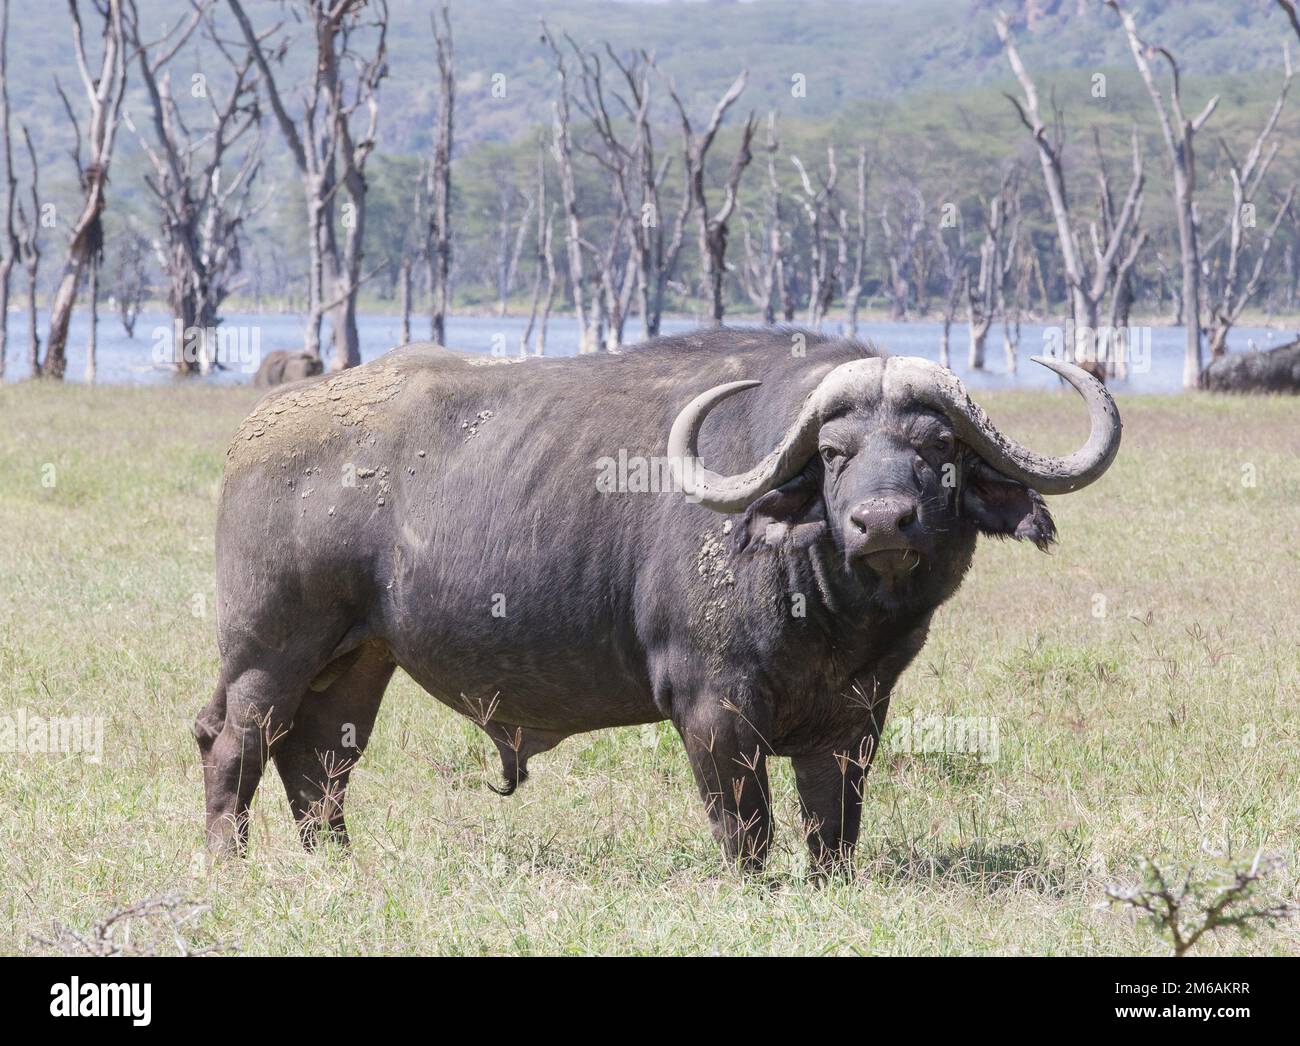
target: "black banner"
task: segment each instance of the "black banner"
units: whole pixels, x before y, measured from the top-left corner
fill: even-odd
[[[96,960],[16,958],[4,960],[0,986],[6,1012],[21,1025],[52,1023],[80,1032],[78,1025],[106,1022],[127,1033],[190,1031],[229,1016],[262,1032],[327,1017],[330,1032],[374,1027],[376,1021],[433,1016],[444,1006],[454,1007],[457,1023],[476,1015],[561,1025],[570,1016],[586,1027],[597,1013],[603,1021],[628,1020],[644,1032],[661,1012],[665,1021],[681,1024],[687,1002],[691,1012],[704,1015],[709,1005],[720,1004],[731,1019],[788,1005],[792,1015],[833,1011],[859,1025],[884,1005],[892,1023],[970,1028],[973,1022],[986,1022],[991,1029],[1027,1018],[1053,1022],[1071,1030],[1124,1025],[1218,1026],[1222,1032],[1260,1020],[1278,1022],[1294,1012],[1294,986],[1300,965],[1289,959],[893,959],[771,960],[346,958],[342,959],[249,958]]]

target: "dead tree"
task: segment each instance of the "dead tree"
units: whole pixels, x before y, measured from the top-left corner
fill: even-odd
[[[1029,301],[1032,280],[1037,264],[1036,253],[1022,227],[1021,234],[1011,243],[1008,259],[1014,277],[1006,282],[1007,289],[999,308],[1002,317],[1004,353],[1007,370],[1012,373],[1016,368],[1018,349],[1021,338],[1021,321]]]
[[[1036,257],[1023,224],[1022,185],[1018,170],[1006,196],[1006,220],[1007,234],[1001,251],[1002,264],[997,286],[995,309],[1002,319],[1004,365],[1008,374],[1016,371],[1022,312],[1029,294],[1030,282]]]
[[[1066,188],[1063,160],[1064,132],[1061,111],[1054,105],[1053,126],[1050,133],[1040,114],[1037,91],[1015,48],[1005,16],[995,18],[995,26],[1013,71],[1022,89],[1023,98],[1006,95],[1035,143],[1056,228],[1056,237],[1063,264],[1075,330],[1074,354],[1088,362],[1094,355],[1100,303],[1104,298],[1115,270],[1115,261],[1126,241],[1139,209],[1144,180],[1143,166],[1135,127],[1131,136],[1133,176],[1122,206],[1104,240],[1092,225],[1094,260],[1090,270],[1075,229]]]
[[[684,185],[681,200],[671,223],[664,222],[663,186],[672,162],[670,156],[657,161],[650,116],[651,74],[655,69],[653,54],[642,51],[626,60],[622,59],[606,44],[606,53],[621,75],[627,98],[616,92],[615,96],[633,129],[633,141],[628,150],[628,166],[632,175],[620,178],[616,183],[631,219],[629,228],[635,255],[633,262],[644,338],[659,335],[667,284],[675,271],[691,206],[689,188]],[[606,119],[602,136],[608,141],[612,126]]]
[[[413,260],[408,252],[403,254],[398,264],[397,286],[399,301],[400,327],[399,332],[399,345],[408,345],[411,341],[411,325],[413,270]]]
[[[1282,256],[1283,270],[1283,276],[1280,289],[1280,304],[1281,308],[1288,311],[1294,309],[1296,300],[1297,282],[1296,247],[1295,242],[1287,242],[1284,247]]]
[[[1119,249],[1109,256],[1110,305],[1105,342],[1098,346],[1098,363],[1105,365],[1106,374],[1120,379],[1127,377],[1129,356],[1128,321],[1134,298],[1131,273],[1137,257],[1147,241],[1148,232],[1141,228],[1143,197],[1139,195],[1128,225],[1119,235],[1120,239]],[[1100,223],[1100,235],[1093,226],[1091,232],[1094,259],[1098,267],[1106,262],[1102,246],[1117,234],[1117,215],[1108,171],[1098,131],[1094,129],[1094,145],[1097,167],[1097,207]]]
[[[541,38],[551,51],[560,89],[552,108],[552,153],[556,163],[562,195],[566,229],[566,248],[568,275],[579,332],[579,353],[595,352],[601,341],[597,312],[589,311],[585,293],[585,273],[583,255],[582,217],[579,211],[573,155],[574,149],[571,131],[570,84],[564,55],[543,21],[541,22]]]
[[[924,234],[924,225],[921,234],[917,236],[912,245],[912,254],[910,264],[914,288],[916,312],[921,316],[927,315],[930,307],[929,297],[934,256],[932,249],[932,238]],[[924,201],[921,197],[920,203],[924,208]]]
[[[498,227],[498,244],[496,274],[498,298],[498,317],[506,316],[509,297],[515,285],[519,263],[535,204],[535,197],[520,192],[503,170],[498,187],[497,211]],[[515,201],[521,198],[524,204],[523,212],[517,220],[513,217]]]
[[[843,289],[845,316],[843,331],[846,336],[855,337],[857,333],[858,316],[862,295],[865,289],[864,280],[869,247],[868,190],[869,175],[866,143],[859,145],[857,165],[855,216],[851,228],[844,208],[839,210],[838,217],[840,244],[848,243],[852,245],[848,252],[852,259],[851,266],[841,265],[846,283]]]
[[[400,323],[399,332],[399,345],[408,345],[411,341],[411,327],[413,274],[414,260],[408,250],[404,250],[398,263],[397,286],[398,291]]]
[[[404,224],[397,275],[397,285],[400,319],[399,344],[404,345],[411,343],[411,320],[413,305],[414,273],[417,262],[427,262],[428,237],[425,217],[428,207],[426,169],[423,161],[420,165],[411,198],[411,221]]]
[[[762,150],[767,156],[768,185],[765,196],[766,212],[762,219],[763,241],[761,250],[755,247],[750,229],[750,215],[741,214],[746,260],[740,270],[742,285],[754,306],[760,310],[765,325],[774,325],[778,302],[784,310],[787,287],[785,268],[787,262],[786,241],[783,227],[782,194],[776,170],[776,156],[779,151],[779,142],[776,135],[776,111],[768,111],[766,140]]]
[[[363,275],[361,269],[365,225],[366,183],[363,169],[374,148],[378,117],[378,88],[387,71],[386,40],[388,10],[384,0],[375,1],[373,21],[362,21],[362,13],[369,5],[359,0],[299,0],[299,10],[314,34],[315,56],[312,73],[302,92],[300,115],[292,116],[271,64],[282,65],[289,45],[283,37],[274,51],[268,52],[269,41],[277,32],[258,34],[239,0],[227,0],[261,79],[262,88],[305,187],[309,273],[305,350],[320,356],[322,319],[329,313],[334,347],[330,368],[336,371],[360,362],[356,307],[358,288],[379,269]],[[341,190],[348,197],[342,212],[345,243],[339,246],[335,224],[335,200]],[[352,45],[356,34],[373,29],[373,44],[364,54]],[[365,118],[359,133],[353,128],[353,119],[364,110]]]
[[[426,169],[427,237],[425,252],[430,296],[430,337],[436,344],[446,344],[446,320],[450,310],[450,285],[452,254],[451,200],[451,158],[453,143],[455,99],[455,74],[453,45],[448,6],[443,4],[438,15],[431,16],[439,78],[439,102],[435,117],[432,152]]]
[[[752,158],[751,148],[755,126],[754,115],[750,114],[742,128],[736,152],[723,187],[723,200],[715,210],[710,209],[706,189],[706,161],[723,119],[745,88],[748,72],[744,69],[721,97],[703,131],[697,133],[672,82],[668,80],[668,91],[680,117],[683,137],[683,154],[690,205],[696,215],[701,267],[710,301],[710,321],[721,326],[725,312],[723,297],[729,224],[736,207],[739,181]]]
[[[74,154],[82,196],[81,208],[73,223],[64,263],[52,298],[46,354],[40,373],[44,376],[62,381],[66,368],[67,337],[76,297],[87,266],[96,267],[102,257],[103,239],[102,219],[110,164],[126,81],[126,43],[122,6],[133,7],[131,0],[95,0],[93,7],[100,23],[101,49],[98,73],[90,71],[79,0],[69,0],[76,63],[88,106],[84,129],[71,101],[56,80],[56,87],[75,134]]]
[[[334,353],[330,368],[337,371],[361,363],[356,313],[359,288],[381,269],[380,265],[363,274],[367,188],[365,168],[375,146],[379,112],[378,91],[388,71],[386,50],[388,11],[385,0],[374,0],[374,20],[367,24],[360,20],[361,7],[355,8],[356,20],[346,17],[345,0],[337,0],[339,49],[337,55],[318,30],[327,101],[339,167],[339,181],[349,197],[342,210],[345,241],[334,290],[335,298],[326,304],[326,312],[332,312],[331,326],[334,337]],[[365,27],[374,31],[374,46],[365,54],[352,46],[353,35]],[[359,136],[353,129],[353,117],[363,112]],[[345,63],[351,64],[353,71],[351,86],[343,70]],[[328,18],[317,23],[328,28]]]
[[[887,290],[891,303],[891,318],[897,321],[907,320],[913,298],[913,286],[918,306],[923,293],[920,286],[921,275],[915,272],[916,261],[919,256],[917,245],[926,229],[925,201],[920,191],[913,183],[897,185],[894,192],[894,217],[891,221],[891,208],[888,202],[881,206],[880,218],[883,235],[883,247],[887,269]]]
[[[40,340],[38,326],[37,291],[40,262],[42,254],[40,245],[41,211],[39,200],[39,167],[28,127],[23,123],[22,130],[31,173],[30,184],[30,214],[21,199],[17,205],[18,244],[26,275],[28,334],[27,355],[31,377],[41,377]]]
[[[967,286],[969,282],[969,260],[964,226],[959,211],[955,223],[947,228],[955,229],[955,235],[947,237],[945,225],[941,222],[935,229],[936,248],[939,255],[944,285],[942,320],[939,353],[940,366],[950,367],[950,334],[959,299],[964,289],[969,293]]]
[[[168,286],[168,306],[183,341],[173,349],[172,367],[183,373],[208,373],[218,362],[214,340],[223,302],[235,288],[244,222],[257,207],[251,197],[261,160],[260,112],[257,100],[257,79],[252,73],[253,57],[246,53],[237,61],[218,37],[207,4],[199,4],[192,17],[153,41],[144,39],[134,11],[126,20],[128,39],[137,57],[140,78],[148,98],[151,135],[146,135],[127,112],[124,120],[136,135],[153,169],[144,179],[160,210],[162,230],[154,249]],[[215,86],[204,79],[189,90],[206,101],[207,120],[192,130],[174,96],[168,64],[206,17],[208,42],[227,59],[233,71],[232,85],[223,100]],[[242,141],[246,143],[232,168],[227,159]]]
[[[605,81],[603,64],[598,52],[585,53],[570,37],[565,36],[579,68],[578,87],[572,100],[595,137],[594,147],[578,142],[577,149],[596,163],[610,180],[612,216],[604,228],[603,243],[592,242],[590,227],[581,244],[590,253],[600,294],[598,305],[602,319],[603,347],[608,351],[618,351],[622,344],[624,327],[634,290],[641,289],[643,316],[649,308],[649,288],[644,271],[652,264],[652,241],[648,231],[659,221],[654,209],[658,183],[652,168],[650,176],[651,197],[645,196],[642,152],[649,143],[649,61],[635,54],[623,63],[610,47],[606,49],[610,59],[620,71],[634,101],[630,102],[614,89],[612,94],[632,127],[625,141],[609,103],[610,90]]]
[[[548,203],[543,146],[539,144],[537,160],[537,177],[534,195],[536,216],[534,280],[528,321],[520,341],[520,355],[528,355],[530,339],[536,326],[535,354],[542,357],[545,353],[546,333],[556,288],[557,276],[553,250],[554,207]],[[538,319],[539,302],[541,306],[540,323]]]
[[[761,249],[756,246],[752,224],[760,223],[760,233],[763,228],[760,217],[749,209],[741,209],[739,214],[744,252],[743,262],[736,269],[743,290],[753,306],[762,314],[765,323],[770,326],[774,321],[773,297],[774,269],[769,263],[771,255],[765,245]]]
[[[0,0],[0,132],[3,136],[5,167],[5,222],[3,248],[3,256],[0,260],[0,382],[4,377],[7,354],[8,315],[11,291],[12,270],[20,255],[21,248],[15,222],[18,186],[14,168],[7,73],[8,69],[7,55],[9,19],[9,0]]]
[[[1013,165],[1004,172],[998,192],[990,199],[981,201],[985,214],[983,225],[984,235],[979,248],[979,261],[975,279],[966,279],[966,296],[969,337],[968,366],[972,369],[983,369],[985,365],[985,346],[988,332],[998,310],[1008,269],[1008,242],[1019,232],[1015,224],[1019,214],[1012,214],[1012,202],[1016,194],[1017,170]]]
[[[792,155],[791,160],[799,174],[804,196],[801,202],[808,219],[809,229],[809,265],[808,326],[814,330],[819,330],[833,300],[839,276],[838,267],[838,255],[832,256],[830,249],[830,236],[840,228],[835,217],[835,189],[838,173],[833,144],[827,146],[827,167],[819,176],[819,184],[815,189],[807,170],[798,157]]]
[[[133,224],[128,229],[115,237],[109,269],[109,284],[108,291],[115,305],[125,335],[132,339],[139,314],[149,290],[148,261],[150,250],[149,240],[138,231]]]
[[[1274,141],[1266,154],[1265,149],[1273,135],[1285,104],[1293,76],[1288,47],[1284,48],[1284,78],[1275,103],[1244,161],[1239,163],[1225,141],[1219,140],[1228,166],[1232,188],[1232,205],[1223,228],[1205,247],[1202,274],[1206,279],[1206,309],[1208,316],[1210,357],[1213,361],[1226,353],[1228,334],[1259,289],[1264,268],[1281,222],[1289,214],[1295,192],[1294,184],[1289,188],[1256,249],[1254,263],[1242,284],[1246,230],[1256,225],[1256,194],[1277,153],[1280,144]],[[1225,242],[1221,277],[1216,279],[1204,271],[1204,262],[1213,254],[1220,239]]]
[[[1199,305],[1200,267],[1197,220],[1195,208],[1195,137],[1218,106],[1219,95],[1213,96],[1196,117],[1189,119],[1183,111],[1179,65],[1167,49],[1153,47],[1141,39],[1132,16],[1115,0],[1104,0],[1120,17],[1136,66],[1152,100],[1172,164],[1174,177],[1174,201],[1179,235],[1182,275],[1182,321],[1185,327],[1184,388],[1197,388],[1203,364]],[[1147,57],[1153,51],[1161,55],[1169,65],[1170,77],[1168,107],[1155,79]]]

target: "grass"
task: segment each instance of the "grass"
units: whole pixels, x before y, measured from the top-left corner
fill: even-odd
[[[496,763],[478,730],[397,675],[349,796],[354,852],[302,853],[277,778],[269,773],[254,808],[251,859],[214,868],[201,861],[202,784],[189,724],[215,680],[212,527],[224,445],[255,396],[249,389],[56,387],[28,384],[0,388],[0,714],[103,716],[105,757],[98,765],[73,754],[0,753],[0,952],[30,952],[56,922],[82,932],[119,907],[174,893],[212,906],[191,925],[192,943],[256,953],[934,953],[1163,954],[1166,947],[1130,914],[1107,905],[1107,887],[1137,880],[1144,857],[1173,870],[1276,853],[1286,865],[1273,887],[1297,898],[1300,723],[1300,406],[1294,400],[1124,399],[1125,449],[1099,486],[1053,502],[1062,543],[1050,558],[1015,543],[983,543],[964,589],[938,613],[930,642],[898,687],[892,714],[997,717],[999,758],[884,747],[871,777],[856,877],[818,890],[807,882],[791,772],[776,760],[774,786],[779,838],[767,878],[746,882],[720,867],[677,737],[664,725],[579,736],[533,762],[533,778],[510,800],[490,794]],[[1007,430],[1047,450],[1066,450],[1081,434],[1076,405],[1062,396],[1005,393],[980,396]],[[1247,940],[1226,933],[1200,943],[1199,953],[1294,953],[1296,926],[1284,924]]]

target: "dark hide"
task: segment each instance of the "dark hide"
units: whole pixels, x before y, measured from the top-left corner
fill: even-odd
[[[1271,350],[1229,353],[1210,363],[1200,377],[1200,386],[1213,392],[1300,394],[1300,340]]]
[[[323,369],[322,359],[305,351],[292,352],[280,350],[269,353],[263,358],[255,375],[253,384],[258,387],[273,387],[298,381],[321,374]]]
[[[488,366],[427,346],[410,346],[354,370],[266,397],[243,424],[228,454],[217,532],[218,632],[222,666],[214,697],[195,725],[204,760],[209,842],[223,852],[242,848],[250,802],[268,753],[274,754],[308,843],[322,826],[343,834],[342,798],[393,668],[400,665],[430,694],[478,722],[501,751],[508,792],[526,776],[527,759],[577,732],[671,719],[683,738],[716,835],[733,861],[761,865],[769,840],[766,758],[793,757],[812,856],[821,868],[848,854],[857,835],[862,786],[895,681],[923,645],[933,610],[954,593],[969,565],[979,531],[1049,543],[1054,529],[1038,494],[998,476],[953,439],[942,416],[868,403],[823,425],[824,449],[797,478],[735,516],[721,516],[673,492],[601,492],[601,459],[663,456],[672,419],[693,396],[723,382],[755,377],[765,384],[720,404],[703,427],[701,458],[720,473],[748,470],[778,442],[808,393],[838,364],[876,352],[863,344],[786,331],[716,330],[663,339],[623,354]],[[886,576],[853,524],[855,510],[912,498],[903,571]]]

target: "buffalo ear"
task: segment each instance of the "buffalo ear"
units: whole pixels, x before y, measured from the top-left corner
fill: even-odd
[[[986,535],[1032,541],[1043,552],[1057,539],[1054,522],[1041,496],[1032,488],[1003,476],[980,459],[968,470],[962,492],[962,512]]]
[[[777,546],[790,542],[799,547],[805,547],[820,539],[827,529],[826,511],[821,496],[820,474],[814,475],[810,469],[759,498],[747,508],[732,534],[733,549],[739,553],[752,546]]]

